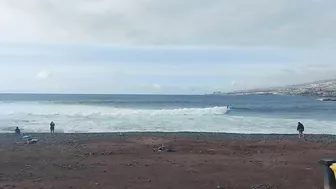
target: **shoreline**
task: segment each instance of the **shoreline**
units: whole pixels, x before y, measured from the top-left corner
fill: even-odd
[[[125,139],[133,137],[152,137],[175,138],[182,138],[194,140],[211,140],[234,141],[273,141],[286,140],[295,141],[299,140],[312,141],[336,141],[336,135],[316,134],[305,134],[305,139],[299,139],[297,134],[249,134],[227,133],[200,132],[107,132],[105,133],[24,133],[24,135],[28,135],[39,140],[39,143],[44,143],[48,144],[57,143],[63,143],[67,141],[84,141],[107,140],[118,140]],[[13,133],[0,133],[0,144],[9,144],[22,139]]]

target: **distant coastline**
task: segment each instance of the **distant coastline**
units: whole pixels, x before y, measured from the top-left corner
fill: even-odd
[[[304,96],[308,96],[323,97],[327,98],[323,101],[333,101],[334,97],[336,97],[336,79],[331,79],[333,80],[329,80],[317,81],[309,83],[292,85],[280,87],[274,87],[270,88],[258,89],[243,90],[231,92],[221,92],[219,91],[211,93],[211,95],[283,95]]]

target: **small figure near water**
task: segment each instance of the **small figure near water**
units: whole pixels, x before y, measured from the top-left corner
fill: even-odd
[[[15,133],[15,134],[20,135],[21,135],[20,129],[17,127],[16,126]]]
[[[50,125],[50,132],[53,133],[54,133],[55,128],[55,124],[52,120],[51,122]]]
[[[297,130],[299,133],[299,138],[303,137],[304,139],[304,134],[303,133],[304,129],[304,125],[300,122],[298,122]]]

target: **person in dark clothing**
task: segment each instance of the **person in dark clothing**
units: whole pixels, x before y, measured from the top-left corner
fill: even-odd
[[[303,130],[304,132],[304,125],[300,122],[298,122],[297,130],[299,133],[299,138],[304,137]]]
[[[50,129],[51,133],[54,133],[55,125],[56,124],[52,121],[50,124]]]
[[[15,134],[20,135],[21,135],[20,129],[17,127],[16,126],[15,133]]]

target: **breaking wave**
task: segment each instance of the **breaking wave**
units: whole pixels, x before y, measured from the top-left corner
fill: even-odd
[[[40,116],[58,116],[83,117],[106,116],[124,116],[149,115],[219,115],[226,114],[228,110],[227,107],[220,107],[194,108],[187,108],[165,109],[148,109],[126,108],[106,107],[92,106],[70,105],[57,105],[35,104],[30,104],[23,107],[16,106],[11,105],[7,107],[3,107],[1,111],[0,110],[0,115],[17,115]]]

